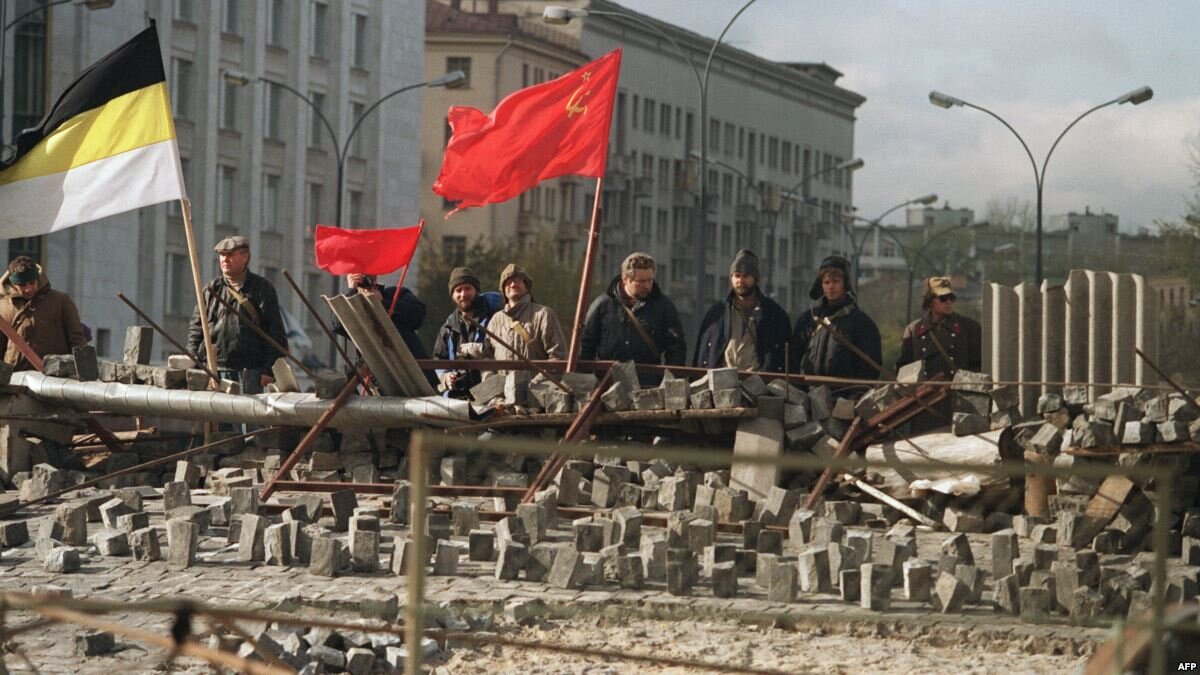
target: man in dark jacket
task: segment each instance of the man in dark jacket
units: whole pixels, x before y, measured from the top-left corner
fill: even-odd
[[[86,345],[87,341],[76,306],[67,294],[51,288],[49,281],[41,266],[28,256],[20,256],[12,260],[0,281],[0,314],[28,344],[34,353],[42,357],[52,354],[70,354],[73,347]],[[14,366],[15,370],[27,370],[33,367],[14,343],[5,334],[0,334],[0,354],[5,362]]]
[[[242,382],[243,391],[252,391],[273,382],[272,365],[282,354],[243,321],[251,321],[282,347],[287,348],[287,339],[276,291],[269,281],[247,270],[251,257],[248,240],[241,236],[231,236],[219,242],[214,248],[220,258],[221,276],[205,286],[205,309],[217,359],[217,370],[221,377]],[[206,363],[206,357],[198,307],[192,317],[188,339],[189,354],[199,363]]]
[[[397,287],[386,287],[377,283],[377,276],[353,273],[347,276],[348,289],[342,294],[349,296],[360,294],[376,297],[380,300],[385,311],[390,311],[391,320],[413,357],[419,359],[429,358],[429,354],[417,334],[423,323],[426,312],[426,306],[409,288],[403,287],[399,289],[400,297],[395,299]],[[339,335],[348,336],[344,328],[335,317],[333,321],[333,331]],[[396,304],[393,309],[393,298]],[[431,384],[437,383],[431,379]]]
[[[448,284],[448,288],[455,307],[439,330],[433,349],[433,358],[451,360],[485,358],[490,355],[484,330],[494,313],[502,307],[503,299],[498,292],[480,292],[480,281],[471,268],[458,267],[452,270]],[[469,389],[482,380],[479,370],[461,369],[437,369],[437,373],[440,389],[444,395],[454,398],[469,398]]]
[[[881,376],[878,370],[835,337],[833,331],[852,344],[877,364],[882,363],[880,332],[873,320],[857,306],[850,282],[850,262],[841,256],[831,256],[823,260],[810,290],[810,298],[819,301],[799,317],[793,332],[793,354],[799,362],[799,371],[804,374],[853,379],[876,380]]]
[[[926,311],[925,315],[907,326],[903,334],[900,354],[896,364],[897,369],[915,361],[923,362],[921,380],[927,380],[940,373],[947,379],[952,378],[954,370],[961,369],[978,372],[982,366],[981,341],[981,327],[979,323],[955,312],[956,297],[948,277],[931,277],[925,281],[923,307]]]
[[[733,367],[743,370],[783,372],[790,334],[790,320],[786,312],[774,301],[762,293],[759,286],[761,276],[758,256],[744,248],[737,253],[730,267],[731,290],[725,299],[711,306],[702,322],[693,360],[693,366],[708,368]]]
[[[592,303],[587,313],[581,341],[580,358],[584,360],[600,359],[653,364],[682,365],[686,362],[686,345],[681,322],[673,302],[663,294],[655,281],[655,261],[648,253],[634,252],[623,261],[620,274],[612,280],[606,293]],[[645,377],[647,385],[662,378]]]

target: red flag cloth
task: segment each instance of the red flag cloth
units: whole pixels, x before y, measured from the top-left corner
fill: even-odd
[[[354,230],[322,225],[317,225],[315,235],[315,253],[317,266],[335,275],[342,275],[354,273],[374,275],[389,274],[408,264],[414,255],[424,223],[423,219],[418,225],[404,228],[384,229],[362,229]]]
[[[605,56],[549,82],[516,91],[500,102],[490,116],[470,107],[451,107],[447,113],[452,136],[447,145],[440,174],[433,186],[433,192],[456,204],[459,209],[506,201],[544,180],[571,174],[601,178],[605,171],[612,114],[620,67],[621,50],[617,49]]]

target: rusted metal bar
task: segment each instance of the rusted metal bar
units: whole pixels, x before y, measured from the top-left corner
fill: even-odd
[[[731,419],[752,418],[757,416],[757,409],[745,407],[720,409],[693,409],[673,411],[659,410],[600,412],[593,421],[592,426],[604,425],[659,422],[668,423],[694,419]],[[466,432],[480,429],[531,426],[558,426],[569,425],[577,418],[575,413],[542,413],[538,414],[493,417],[487,420],[444,429],[448,433]],[[421,416],[432,420],[447,421],[458,421],[457,419],[431,414],[425,414]]]
[[[612,378],[612,369],[609,369],[593,390],[587,402],[564,435],[563,442],[573,442],[587,435],[600,408],[601,397]],[[522,498],[523,504],[532,501],[537,492],[545,488],[547,484],[565,463],[566,459],[560,455],[556,454],[550,456]]]
[[[1194,402],[1192,395],[1188,393],[1186,389],[1173,378],[1167,374],[1158,366],[1139,348],[1135,347],[1135,353],[1145,361],[1157,374],[1186,399]]]
[[[332,481],[306,481],[278,480],[276,484],[275,492],[333,492],[347,489],[351,489],[360,494],[392,495],[395,486],[390,483],[352,483]],[[518,487],[462,485],[431,485],[427,488],[430,495],[452,497],[502,497],[523,494],[526,488]]]
[[[121,300],[134,311],[136,315],[144,321],[182,354],[189,354],[189,350],[178,342],[159,325],[122,293],[118,293],[117,296]],[[196,364],[196,366],[206,372],[214,383],[219,386],[220,379],[215,370],[207,365]]]
[[[137,472],[155,466],[174,461],[178,461],[224,444],[245,439],[269,431],[273,431],[279,427],[268,427],[244,434],[216,441],[160,458],[146,462],[79,483],[70,487],[27,502],[11,502],[0,505],[0,516],[17,511],[21,508],[43,503],[80,489],[97,485],[110,478]]]
[[[287,348],[276,341],[243,312],[236,302],[217,294],[213,296],[239,317],[240,322],[250,328],[273,348],[279,352],[286,358],[294,363],[312,379],[317,379],[316,374],[292,354]]]
[[[863,424],[862,416],[856,416],[843,436],[837,449],[832,458],[835,462],[849,453],[853,442],[860,431]],[[821,497],[833,474],[834,467],[829,466],[824,469],[815,485],[805,501],[804,508],[811,510]]]
[[[274,476],[264,487],[259,500],[265,502],[276,488],[277,482],[281,480],[289,473],[319,435],[325,429],[336,414],[345,404],[354,392],[358,382],[356,378],[347,378],[347,382],[328,408],[321,415],[292,452],[286,459]]]

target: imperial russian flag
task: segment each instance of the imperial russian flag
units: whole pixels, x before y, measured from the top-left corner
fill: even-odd
[[[183,198],[185,194],[172,115],[156,28],[152,25],[85,70],[64,92],[40,123],[17,137],[15,158],[0,167],[0,239],[40,235],[156,203]]]
[[[453,134],[446,147],[441,173],[432,188],[435,193],[458,204],[456,210],[506,201],[544,180],[566,175],[579,175],[599,178],[604,175],[612,116],[622,51],[618,49],[554,80],[516,91],[501,101],[490,116],[470,107],[450,107],[447,118]]]

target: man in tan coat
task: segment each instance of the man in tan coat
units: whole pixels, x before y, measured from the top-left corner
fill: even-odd
[[[10,323],[38,356],[57,354],[70,354],[73,347],[84,346],[87,342],[76,306],[67,294],[51,289],[48,279],[41,267],[31,257],[21,256],[11,261],[6,272],[0,278],[0,317]],[[0,332],[0,348],[5,362],[13,365],[16,370],[30,370],[34,367],[7,336]]]
[[[489,330],[514,349],[515,353],[499,341],[489,337],[489,342],[497,360],[518,360],[519,356],[532,360],[556,359],[563,360],[567,358],[568,345],[560,323],[552,309],[534,302],[531,293],[534,281],[520,265],[510,264],[505,267],[500,276],[500,286],[505,303],[501,311],[494,314],[488,326]]]

